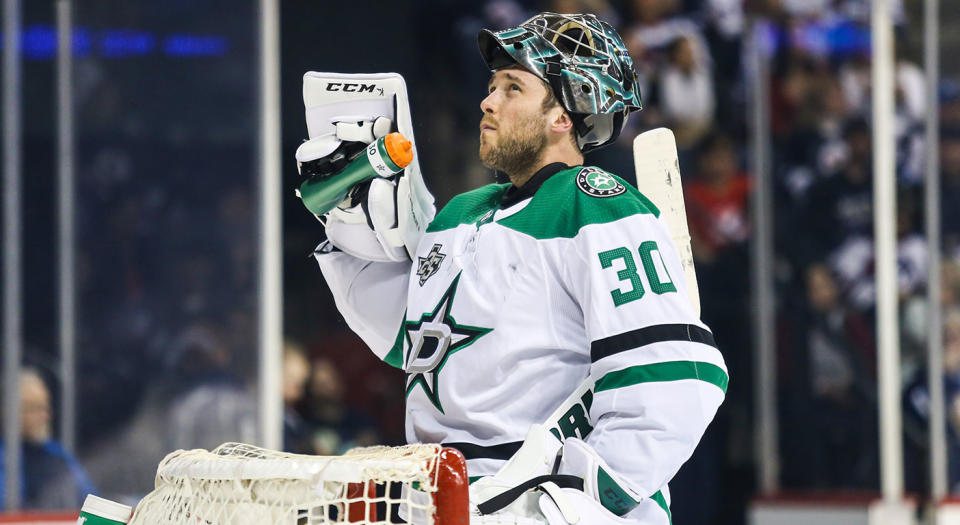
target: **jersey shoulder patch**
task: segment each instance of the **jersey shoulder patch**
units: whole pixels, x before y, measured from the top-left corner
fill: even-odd
[[[462,224],[470,224],[475,223],[488,213],[498,207],[502,195],[511,184],[488,184],[477,189],[457,195],[444,206],[427,228],[427,232],[436,232],[454,228]]]
[[[634,187],[619,177],[596,167],[576,167],[558,173],[546,181],[523,210],[497,222],[501,225],[532,236],[539,239],[575,237],[584,226],[611,222],[634,215],[649,214],[658,217],[660,212],[655,205]]]
[[[615,176],[611,175],[596,167],[582,167],[576,174],[574,179],[578,189],[589,196],[601,198],[614,197],[627,192],[626,185],[619,181]]]

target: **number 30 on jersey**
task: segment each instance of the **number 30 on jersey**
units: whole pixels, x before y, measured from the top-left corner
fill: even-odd
[[[631,250],[625,247],[619,247],[598,253],[600,265],[602,269],[623,267],[615,272],[619,280],[628,283],[630,288],[625,291],[621,288],[609,291],[616,307],[642,298],[646,292]],[[676,292],[676,287],[668,271],[656,242],[652,241],[647,241],[640,244],[638,251],[643,269],[651,291],[658,295],[670,292]]]

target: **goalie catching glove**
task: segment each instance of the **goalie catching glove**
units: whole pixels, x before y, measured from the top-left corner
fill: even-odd
[[[544,523],[549,525],[600,524],[618,525],[636,522],[620,518],[635,508],[642,498],[625,484],[597,453],[581,439],[569,438],[561,442],[541,425],[534,425],[528,433],[522,447],[495,475],[478,479],[470,487],[471,525],[482,525],[510,522]]]
[[[304,77],[304,99],[309,138],[297,151],[298,170],[306,179],[297,194],[325,226],[328,244],[360,259],[388,262],[410,261],[422,234],[435,214],[434,199],[424,184],[413,144],[413,134],[404,80],[397,74],[358,75],[308,72]],[[341,195],[343,200],[334,205]],[[389,134],[398,130],[400,135]]]

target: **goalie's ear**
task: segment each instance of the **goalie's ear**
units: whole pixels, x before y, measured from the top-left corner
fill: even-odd
[[[574,128],[574,122],[567,112],[561,106],[557,105],[547,110],[547,120],[550,126],[551,130],[560,133],[566,133],[571,132]]]
[[[569,141],[579,152],[580,148],[577,142],[577,137],[575,123],[567,111],[558,104],[549,109],[546,114],[548,127],[551,137],[551,141],[561,142]]]

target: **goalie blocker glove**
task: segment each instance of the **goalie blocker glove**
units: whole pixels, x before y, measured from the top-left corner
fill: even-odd
[[[543,426],[533,424],[520,450],[494,475],[481,478],[470,486],[471,508],[475,523],[494,522],[506,516],[546,521],[549,525],[562,525],[578,523],[603,524],[623,523],[620,518],[636,508],[643,498],[625,483],[588,444],[578,438],[567,438],[562,443]]]

